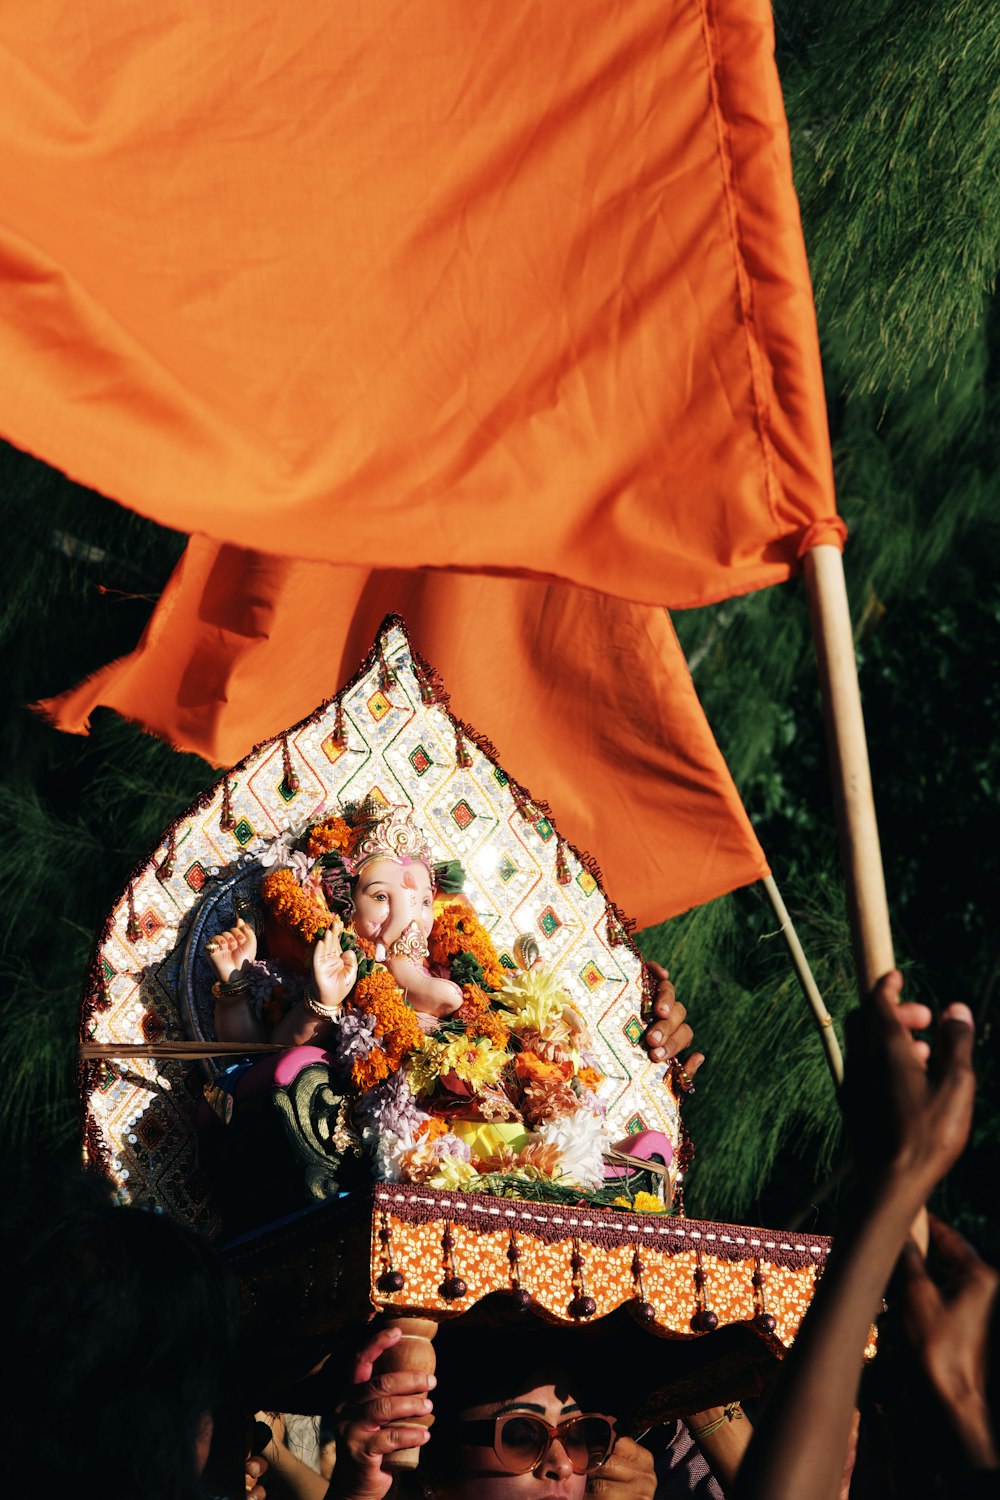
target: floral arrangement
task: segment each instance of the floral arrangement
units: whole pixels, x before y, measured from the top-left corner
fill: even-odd
[[[355,1098],[354,1113],[378,1179],[552,1201],[624,1202],[633,1209],[659,1211],[663,1206],[649,1193],[621,1199],[622,1183],[605,1188],[603,1154],[607,1144],[601,1074],[586,1022],[552,971],[537,967],[519,972],[505,966],[472,904],[456,889],[462,873],[453,865],[437,866],[434,924],[428,941],[431,970],[461,986],[462,1007],[427,1032],[386,965],[376,960],[374,947],[345,932],[341,941],[358,952],[358,979],[345,1004],[328,1049],[345,1087]],[[331,815],[295,836],[287,834],[269,844],[261,859],[272,867],[262,882],[262,897],[271,919],[299,941],[314,942],[345,907],[342,878],[353,835],[349,820]]]
[[[455,931],[470,943],[470,949],[451,948],[452,972],[467,951],[476,959],[484,975],[500,980],[495,992],[478,983],[466,985],[461,1009],[408,1049],[395,1043],[390,1054],[400,1062],[379,1079],[387,1049],[380,1044],[361,982],[347,1005],[359,1018],[344,1017],[333,1050],[356,1085],[370,1077],[374,1082],[357,1103],[379,1178],[453,1189],[499,1191],[543,1197],[545,1181],[573,1190],[575,1196],[593,1194],[602,1186],[606,1107],[598,1091],[602,1082],[584,1020],[552,974],[540,969],[515,974],[503,967],[485,930],[466,904],[461,930],[453,923],[443,941],[452,945]],[[376,1061],[369,1072],[358,1067],[364,1048]]]

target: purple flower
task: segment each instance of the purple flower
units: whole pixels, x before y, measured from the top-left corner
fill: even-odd
[[[271,996],[275,988],[280,986],[284,997],[293,1004],[301,997],[304,981],[298,977],[289,978],[262,960],[254,960],[243,970],[249,984],[248,995],[249,1002],[255,1015],[260,1018],[264,1006]]]
[[[337,1027],[336,1037],[332,1050],[338,1063],[346,1072],[355,1059],[364,1059],[376,1046],[374,1017],[359,1011],[352,1010],[344,1012]]]
[[[432,1148],[436,1159],[440,1162],[450,1159],[457,1159],[470,1163],[472,1154],[469,1145],[453,1134],[449,1132],[433,1141]]]
[[[404,1071],[399,1070],[362,1097],[358,1104],[358,1112],[367,1128],[380,1135],[387,1133],[400,1137],[411,1137],[417,1126],[429,1116],[418,1107]]]

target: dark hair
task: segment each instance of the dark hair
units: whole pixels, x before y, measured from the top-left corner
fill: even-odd
[[[0,1178],[0,1273],[3,1279],[5,1338],[11,1382],[6,1404],[5,1473],[14,1490],[40,1495],[72,1494],[78,1500],[185,1500],[202,1494],[194,1456],[201,1418],[228,1394],[236,1326],[235,1292],[225,1267],[204,1240],[161,1213],[116,1204],[107,1182],[82,1174],[4,1173]]]
[[[524,1393],[532,1376],[544,1370],[559,1369],[568,1373],[573,1393],[585,1411],[597,1409],[616,1414],[592,1369],[594,1353],[574,1337],[574,1330],[525,1327],[516,1331],[486,1327],[470,1328],[444,1326],[435,1340],[438,1384],[432,1395],[435,1419],[430,1438],[420,1462],[440,1484],[454,1475],[460,1412],[473,1407],[501,1401]]]

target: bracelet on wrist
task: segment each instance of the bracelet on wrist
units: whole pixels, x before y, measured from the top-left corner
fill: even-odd
[[[249,978],[241,977],[233,981],[225,981],[219,980],[214,983],[211,990],[212,996],[217,1000],[233,997],[248,992],[250,988]]]
[[[303,994],[303,1006],[307,1012],[321,1019],[328,1020],[337,1019],[341,1013],[342,1007],[341,1002],[330,1005],[324,1004],[317,995],[314,983],[310,979]]]
[[[722,1415],[701,1427],[691,1429],[692,1436],[696,1439],[706,1438],[717,1432],[726,1424],[743,1418],[744,1414],[739,1402],[731,1402],[725,1406]]]

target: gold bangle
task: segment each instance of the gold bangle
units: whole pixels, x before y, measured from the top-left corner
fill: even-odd
[[[214,983],[211,989],[211,993],[214,999],[219,1000],[249,993],[250,985],[249,980],[244,978],[234,983],[219,980]]]
[[[342,1012],[342,1002],[329,1006],[321,1001],[316,990],[315,981],[310,977],[303,993],[302,1001],[304,1009],[309,1013],[323,1020],[336,1020]]]

